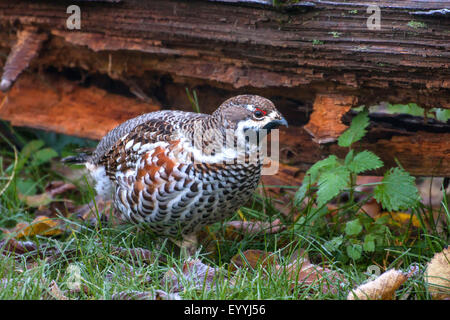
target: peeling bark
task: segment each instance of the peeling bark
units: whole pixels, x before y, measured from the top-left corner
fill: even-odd
[[[313,113],[311,114],[309,122],[303,128],[312,136],[314,141],[319,144],[334,142],[348,127],[342,123],[341,119],[352,107],[356,105],[357,101],[356,97],[333,94],[333,95],[320,94],[316,96],[313,107]]]
[[[78,86],[72,82],[56,77],[47,76],[43,78],[32,75],[23,75],[8,93],[6,101],[0,111],[0,118],[9,121],[16,126],[25,126],[54,131],[61,133],[99,140],[110,130],[125,121],[141,114],[159,110],[159,106],[145,103],[133,98],[128,98],[118,95],[109,93],[101,89],[93,87],[85,88]],[[0,101],[4,99],[4,94],[0,94]]]
[[[48,38],[47,34],[38,32],[36,28],[26,28],[28,29],[21,30],[17,32],[17,40],[12,47],[4,66],[4,71],[1,79],[0,86],[0,91],[7,91],[11,86],[23,70],[27,68],[31,60],[36,57],[43,43]]]

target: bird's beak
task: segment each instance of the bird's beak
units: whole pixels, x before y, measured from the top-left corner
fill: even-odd
[[[288,123],[284,117],[280,115],[279,118],[271,121],[264,126],[263,129],[270,130],[276,128],[283,125],[284,126],[288,127]]]

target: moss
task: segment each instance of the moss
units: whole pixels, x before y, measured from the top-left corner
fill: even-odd
[[[425,23],[417,21],[412,20],[410,21],[409,21],[407,25],[412,28],[416,29],[421,28],[425,28],[428,26]]]

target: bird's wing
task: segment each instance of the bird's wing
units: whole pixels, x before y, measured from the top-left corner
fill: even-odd
[[[190,122],[208,115],[177,111],[161,111],[144,115],[130,120],[115,128],[102,139],[94,153],[95,164],[104,166],[108,176],[113,179],[118,171],[125,172],[129,169],[136,169],[136,164],[148,153],[154,154],[159,153],[166,147],[173,148],[179,141],[185,137],[179,127],[184,126]],[[163,161],[160,155],[159,162]]]

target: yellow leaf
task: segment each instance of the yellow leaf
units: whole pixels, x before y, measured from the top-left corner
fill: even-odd
[[[29,224],[24,223],[20,223],[15,228],[18,232],[16,238],[21,238],[23,237],[39,235],[48,236],[59,235],[64,231],[60,227],[59,223],[56,221],[44,216],[38,216]]]
[[[414,215],[409,213],[401,212],[384,212],[378,217],[382,217],[388,215],[392,218],[392,220],[399,223],[403,225],[408,224],[411,220],[412,225],[417,228],[420,228],[420,222],[418,218]]]

